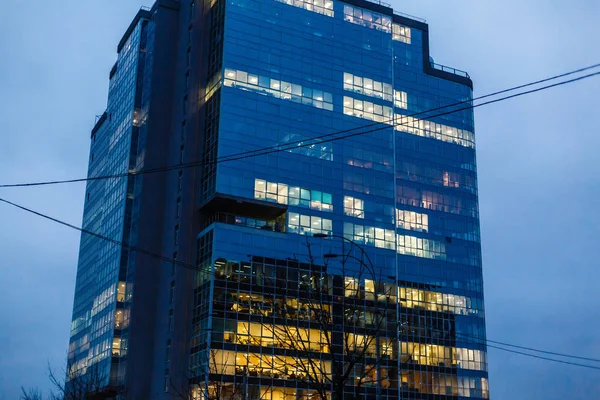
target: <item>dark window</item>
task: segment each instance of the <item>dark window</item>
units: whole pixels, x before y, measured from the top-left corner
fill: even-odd
[[[171,350],[171,340],[169,339],[167,340],[166,349],[166,362],[168,363],[170,362]]]

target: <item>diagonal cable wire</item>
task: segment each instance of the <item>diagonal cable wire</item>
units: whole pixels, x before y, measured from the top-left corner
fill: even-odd
[[[587,361],[600,363],[600,359],[572,355],[561,353],[543,350],[524,346],[515,345],[503,342],[496,341],[488,339],[482,339],[475,336],[462,333],[458,333],[455,335],[473,339],[480,342],[477,344],[483,344],[492,343],[498,345],[506,346],[535,352],[557,356],[570,358],[582,360]]]
[[[394,127],[405,125],[405,122],[388,124],[393,120],[385,122],[377,122],[350,129],[330,133],[299,141],[242,152],[218,158],[214,161],[198,161],[138,171],[131,171],[118,174],[63,180],[58,180],[0,185],[1,188],[41,186],[92,181],[126,177],[176,170],[239,160],[273,153],[286,151],[344,139]],[[475,98],[407,115],[401,115],[396,118],[401,120],[408,117],[413,117],[452,107],[468,104],[468,106],[429,116],[426,118],[434,118],[486,105],[567,84],[595,76],[600,73],[594,73],[527,91],[473,105],[471,102],[475,101],[561,78],[567,76],[599,67],[599,63],[590,66],[533,82],[513,87]],[[337,135],[367,128],[372,126],[379,126],[378,128],[337,137]],[[327,137],[330,139],[320,140]]]
[[[116,240],[71,224],[66,222],[42,213],[20,205],[5,199],[0,198],[0,202],[7,204],[27,212],[51,221],[78,231],[84,234],[92,236],[137,253],[144,254],[170,263],[174,263],[183,267],[198,271],[200,270],[196,266],[168,257],[130,245],[124,242]]]
[[[130,250],[153,257],[191,269],[198,270],[196,266],[130,245],[84,229],[1,198],[0,201],[25,211],[94,237],[101,239]],[[478,343],[493,348],[512,353],[549,361],[592,369],[600,369],[598,367],[540,356],[489,344],[494,343],[502,345],[536,352],[597,362],[600,360],[585,357],[573,356],[561,353],[552,352],[504,343],[487,340]],[[431,118],[445,115],[494,103],[563,85],[600,75],[600,71],[579,77],[504,97],[438,114],[430,117]],[[129,176],[153,172],[159,172],[159,170],[178,169],[183,167],[180,165],[159,169],[102,177],[80,179],[76,180],[32,183],[26,184],[0,185],[0,187],[36,186],[60,183],[78,182],[90,180],[105,179],[124,176]],[[360,132],[319,142],[320,143],[343,139],[397,126],[404,125],[403,124],[388,125],[364,132]],[[223,162],[252,157],[251,153],[260,152],[260,149],[252,152],[241,153],[239,158],[233,158],[229,157],[224,160],[219,160],[215,162]],[[268,154],[272,152],[286,151],[284,149],[266,148],[264,153],[258,155]],[[313,144],[305,144],[291,148],[305,147]],[[516,89],[512,88],[498,93],[505,93]],[[548,78],[539,82],[553,80]],[[489,97],[494,94],[490,94],[480,98]],[[430,109],[421,113],[431,112]],[[369,124],[372,125],[380,125],[381,123]],[[338,132],[328,135],[338,135]],[[523,87],[531,85],[529,84],[520,86]],[[470,103],[471,101],[456,104]],[[197,163],[190,163],[196,165]]]
[[[0,202],[7,204],[27,212],[51,221],[67,227],[123,247],[132,251],[147,255],[165,261],[172,263],[197,271],[199,271],[198,267],[159,254],[135,247],[127,244],[84,229],[50,216],[15,203],[2,198],[0,198]],[[600,367],[593,366],[545,357],[488,344],[479,338],[477,341],[468,341],[471,343],[477,344],[516,354],[553,362],[586,368],[600,370]],[[561,356],[579,358],[581,357],[560,354]],[[553,353],[535,349],[535,351],[551,354]],[[505,344],[508,346],[522,348],[520,346]],[[600,361],[600,360],[592,360],[595,361]],[[560,353],[554,353],[558,355]]]
[[[575,366],[591,369],[600,370],[600,367],[571,362],[569,361],[554,359],[549,357],[545,357],[519,351],[509,349],[501,347],[488,344],[487,347],[493,348],[507,352],[534,358],[553,362],[565,364]]]

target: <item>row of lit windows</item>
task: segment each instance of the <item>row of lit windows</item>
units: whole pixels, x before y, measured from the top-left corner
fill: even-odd
[[[411,211],[396,209],[396,223],[397,227],[403,229],[408,230],[412,230],[424,232],[428,232],[428,215]]]
[[[473,132],[441,124],[419,119],[413,117],[397,115],[396,118],[395,129],[404,132],[424,137],[432,138],[443,141],[456,144],[467,147],[475,147]]]
[[[396,115],[396,122],[393,124],[393,108],[344,96],[344,114],[366,119],[395,125],[396,130],[421,136],[457,144],[468,147],[474,147],[474,135],[470,131],[406,116]],[[249,74],[245,71],[225,69],[225,86],[255,90],[261,93],[273,95],[275,97],[333,111],[333,97],[331,93],[316,89],[307,88],[297,84],[271,79],[267,77]],[[370,80],[365,84],[363,78],[345,74],[344,87],[351,87],[346,82],[347,75],[352,76],[352,89],[347,89],[378,97],[380,93],[384,98],[391,97],[392,93],[387,93],[383,83]],[[393,90],[394,106],[407,109],[407,93]],[[378,92],[376,83],[381,84],[382,91]],[[354,84],[356,78],[360,85]]]
[[[348,5],[344,5],[344,20],[356,24],[388,33],[392,33],[392,39],[394,40],[403,42],[407,44],[411,44],[411,28],[396,23],[392,23],[392,19],[388,16],[360,8]]]
[[[332,220],[316,216],[311,216],[290,212],[288,222],[288,232],[302,235],[319,233],[332,234]]]
[[[276,80],[261,76],[249,74],[243,71],[226,69],[225,74],[225,85],[252,89],[267,93],[279,98],[298,102],[333,111],[333,102],[331,93],[309,88],[283,81]],[[407,93],[403,91],[393,90],[391,85],[371,79],[344,73],[344,89],[372,97],[376,97],[386,101],[394,101],[394,106],[400,108],[407,109]],[[357,104],[351,106],[357,110],[365,110],[373,103],[365,102],[364,107],[356,100]],[[366,112],[383,115],[382,111],[376,110]],[[345,100],[344,105],[350,107]],[[391,121],[391,112],[388,117]],[[376,104],[375,107],[383,107]]]
[[[450,312],[459,315],[478,314],[482,306],[478,305],[481,301],[462,296],[411,288],[407,288],[399,287],[398,292],[401,306],[409,308],[419,308],[439,312]]]
[[[373,280],[365,279],[364,284],[365,299],[372,300],[385,301],[395,303],[399,300],[402,307],[411,308],[418,308],[438,312],[448,312],[460,315],[465,315],[470,314],[477,315],[482,307],[476,303],[481,301],[462,296],[411,288],[397,287],[392,283],[385,282],[376,284]],[[349,297],[354,296],[358,296],[360,292],[360,283],[357,279],[350,277],[345,277],[345,296]]]
[[[391,17],[364,9],[345,4],[344,7],[344,20],[356,24],[388,33],[392,33],[392,21]]]
[[[400,342],[400,360],[404,363],[415,363],[420,365],[437,366],[457,367],[463,369],[486,371],[487,367],[486,353],[484,351],[464,348],[456,348],[437,345],[423,344],[407,342]],[[371,336],[348,334],[347,339],[348,341],[347,348],[353,351],[359,350],[364,352],[369,357],[377,357],[379,352],[379,356],[395,359],[397,356],[397,350],[392,339],[388,338],[376,338]]]
[[[415,371],[401,371],[397,375],[392,368],[373,365],[356,365],[350,379],[356,377],[356,384],[363,386],[379,386],[384,389],[397,386],[400,381],[400,388],[413,390],[426,394],[461,397],[490,398],[487,378],[473,377],[457,377],[456,375]],[[209,360],[210,372],[217,375],[236,375],[242,377],[250,376],[301,381],[324,381],[322,372],[328,372],[332,369],[329,362],[317,361],[313,366],[303,359],[295,360],[289,357],[239,353],[228,351],[214,350]],[[278,387],[271,385],[258,386],[246,384],[241,391],[250,398],[265,400],[310,400],[321,397],[316,391],[292,387]],[[191,389],[192,400],[203,400],[217,396],[224,400],[233,400],[240,396],[239,383],[227,383],[207,382],[208,391],[194,384]],[[305,373],[312,372],[310,380]]]
[[[206,389],[203,384],[202,386],[192,385],[191,390],[191,396],[190,400],[208,400],[212,399],[227,400],[236,400],[240,398],[267,400],[314,400],[320,398],[316,390],[304,389],[292,387],[278,387],[271,385],[266,385],[262,386],[251,384],[242,386],[238,384],[229,382],[218,383],[209,381]]]
[[[446,260],[446,251],[445,244],[434,240],[405,235],[397,235],[397,245],[394,230],[353,224],[351,223],[344,223],[344,236],[349,239],[359,243],[380,248],[395,250],[400,254],[425,258]]]
[[[288,100],[326,110],[333,111],[333,97],[331,93],[316,89],[313,89],[281,80],[272,79],[268,77],[250,74],[244,71],[239,70],[225,69],[225,76],[224,85],[230,87],[235,87],[247,90],[251,90],[266,95],[271,95],[277,98]]]
[[[356,24],[388,33],[392,33],[392,39],[403,42],[407,44],[411,44],[411,28],[398,24],[392,23],[392,19],[388,16],[368,10],[344,4],[344,20]],[[334,5],[332,0],[275,0],[282,3],[332,17],[334,16]]]
[[[379,98],[385,101],[394,101],[394,106],[400,108],[407,109],[407,93],[403,91],[393,90],[391,84],[374,80],[369,78],[357,76],[349,73],[344,73],[344,89],[350,91],[358,93],[367,96]]]
[[[318,329],[306,329],[292,326],[239,321],[235,332],[224,332],[224,342],[264,347],[275,347],[300,351],[307,351],[328,353],[331,340],[331,332],[324,332]],[[464,369],[486,371],[487,367],[486,355],[484,351],[464,348],[458,348],[408,342],[399,342],[400,360],[404,363],[415,363],[421,365],[456,367]],[[379,357],[393,359],[398,358],[398,347],[391,338],[348,333],[343,337],[347,341],[345,347],[350,352],[363,352],[368,357]]]
[[[288,204],[294,206],[305,207],[321,211],[333,211],[332,199],[332,195],[324,192],[291,186],[281,183],[269,182],[255,178],[254,198],[257,199],[275,202],[282,204]]]
[[[392,125],[392,120],[393,112],[392,107],[375,104],[371,102],[354,99],[345,95],[343,101],[344,105],[343,110],[344,114],[375,121],[385,123]]]
[[[398,185],[396,189],[397,197],[397,202],[401,204],[418,207],[448,213],[467,216],[474,218],[478,218],[477,202],[470,197],[462,194],[452,194],[435,192],[430,190],[426,190],[422,188],[415,188],[410,186]]]
[[[458,377],[450,375],[416,371],[401,372],[401,388],[416,390],[420,392],[448,396],[472,397],[488,399],[489,397],[488,381],[486,378],[470,377]]]
[[[230,309],[239,313],[245,313],[272,317],[285,318],[297,320],[314,320],[316,317],[316,311],[324,310],[326,313],[330,313],[330,306],[325,304],[317,305],[291,297],[279,298],[266,297],[261,294],[255,293],[241,293],[232,294],[233,300],[233,304]]]
[[[455,348],[436,345],[421,344],[415,343],[401,343],[401,347],[400,352],[401,362],[416,363],[421,365],[438,366],[455,366],[459,368],[464,369],[483,371],[487,371],[486,353],[483,351],[464,348]]]
[[[343,79],[344,83],[344,90],[352,91],[363,95],[380,98],[386,101],[392,101],[392,94],[393,92],[392,85],[388,83],[376,81],[372,79],[358,76],[348,73],[344,73]]]
[[[392,28],[392,39],[394,40],[403,42],[407,44],[411,44],[411,29],[408,27],[399,24],[393,23]]]
[[[393,124],[392,120],[393,110],[389,107],[355,99],[344,95],[344,114],[375,121],[395,125],[396,130],[424,137],[431,138],[468,147],[475,147],[473,132],[408,116],[397,115]],[[401,98],[394,100],[397,107],[405,108],[406,99]],[[395,97],[398,92],[398,90],[394,92]]]
[[[444,260],[446,259],[446,251],[445,244],[434,240],[405,235],[398,235],[398,239],[397,250],[399,254],[408,255],[424,258]]]
[[[428,232],[428,215],[409,211],[396,209],[396,223],[398,228],[409,230],[414,230],[424,232]],[[364,218],[364,201],[360,199],[349,196],[344,196],[344,214],[358,218]]]
[[[266,324],[247,322],[238,322],[237,328],[237,332],[226,332],[224,336],[225,341],[240,344],[271,347],[277,347],[305,351],[322,352],[327,353],[329,350],[328,344],[328,339],[323,332],[317,329],[308,329],[282,325]]]
[[[311,11],[317,13],[332,17],[334,16],[333,4],[333,0],[276,0],[276,1],[289,5]]]
[[[329,375],[331,372],[331,366],[330,362],[285,356],[277,356],[265,354],[243,353],[238,353],[231,351],[216,350],[211,352],[211,360],[209,360],[210,369],[210,373],[228,375],[243,375],[267,377],[285,379],[306,380],[307,371],[315,378],[321,378],[325,374]]]
[[[344,284],[344,296],[349,297],[357,297],[361,292],[361,283],[364,284],[365,299],[395,303],[399,301],[402,307],[423,309],[436,312],[448,312],[460,315],[477,315],[483,310],[482,301],[459,295],[424,290],[413,288],[397,287],[393,282],[386,282],[376,283],[372,280],[366,279],[362,282],[352,277],[345,277]],[[267,297],[255,293],[251,294],[242,292],[234,296],[234,303],[231,309],[238,312],[269,316],[276,316],[284,318],[305,319],[312,319],[315,307],[293,297],[282,299]],[[233,271],[233,263],[219,264],[215,263],[216,272],[230,276],[239,271]],[[328,306],[324,305],[326,311],[330,311]]]
[[[395,250],[396,245],[395,240],[395,231],[393,230],[369,226],[357,225],[350,223],[344,223],[344,235],[345,237],[358,243],[386,249]]]

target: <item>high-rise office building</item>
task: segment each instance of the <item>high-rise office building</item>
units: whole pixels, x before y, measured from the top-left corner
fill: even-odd
[[[82,235],[68,359],[72,381],[95,375],[104,395],[128,399],[401,399],[488,398],[487,369],[473,111],[466,106],[472,97],[472,83],[467,73],[433,63],[429,53],[428,25],[422,20],[394,12],[388,5],[360,0],[160,0],[137,14],[118,46],[118,59],[111,71],[107,109],[92,129],[89,177],[144,171],[149,173],[88,181],[83,226],[112,240]]]

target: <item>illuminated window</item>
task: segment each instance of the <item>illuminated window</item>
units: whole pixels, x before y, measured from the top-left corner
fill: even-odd
[[[364,201],[360,199],[349,196],[344,196],[344,211],[345,215],[353,216],[357,218],[364,218]]]
[[[125,300],[125,290],[126,286],[125,282],[119,282],[118,286],[117,297],[117,301],[120,302],[124,302]]]
[[[113,338],[112,352],[112,356],[115,357],[120,357],[121,353],[121,338]]]
[[[456,348],[456,357],[457,363],[459,368],[472,370],[487,371],[487,360],[485,351],[462,348]]]
[[[486,371],[487,367],[486,355],[484,351],[462,348],[458,348],[435,345],[401,342],[400,346],[401,348],[401,362],[406,363],[413,362],[422,365],[439,366],[454,367],[471,370]]]
[[[291,187],[286,184],[273,182],[269,182],[259,179],[255,179],[254,198],[274,202],[281,204],[286,204],[309,208],[316,210],[329,212],[333,211],[332,199],[332,195],[324,192],[297,187]]]
[[[350,91],[372,97],[376,97],[386,101],[392,101],[392,84],[381,82],[368,78],[353,75],[349,73],[344,73],[344,89]]]
[[[122,329],[123,327],[123,320],[124,318],[122,309],[117,309],[115,313],[115,317],[114,321],[115,329]]]
[[[376,357],[376,341],[375,337],[356,334],[348,334],[347,339],[347,347],[350,352],[358,351],[362,352],[364,351],[367,357]]]
[[[394,91],[394,106],[398,108],[406,109],[408,108],[407,97],[407,93],[403,91],[395,90]]]
[[[269,182],[263,180],[255,179],[255,198],[263,200],[270,201],[282,204],[287,204],[288,200],[288,187],[286,184]]]
[[[365,288],[364,286],[365,294],[365,298],[368,300],[375,300],[375,296],[376,290],[374,281],[369,279],[365,279]]]
[[[354,297],[358,296],[360,287],[359,282],[357,279],[350,277],[345,277],[344,286],[345,284],[345,296],[348,297]]]
[[[331,17],[335,16],[334,15],[333,4],[333,0],[275,0],[282,3],[300,8]]]
[[[344,223],[344,236],[349,239],[366,245],[393,250],[395,249],[395,233],[393,230],[368,226],[358,225],[350,223]]]
[[[216,350],[211,352],[211,358],[209,364],[211,373],[227,375],[246,375],[273,378],[278,378],[302,381],[307,379],[306,373],[309,372],[311,376],[318,378],[324,374],[331,375],[331,363],[326,361],[310,360],[288,356],[275,356],[267,354],[244,353],[229,351]],[[256,398],[266,398],[257,396]],[[291,392],[295,393],[296,389]]]
[[[411,29],[408,27],[399,24],[393,23],[392,28],[392,39],[394,40],[403,42],[407,44],[411,44]]]
[[[424,120],[420,120],[409,116],[396,115],[396,120],[395,129],[404,132],[424,137],[432,138],[446,142],[458,144],[467,147],[474,147],[474,136],[472,132]]]
[[[332,220],[327,219],[316,216],[301,215],[297,213],[289,212],[288,217],[288,231],[291,233],[296,233],[302,235],[311,235],[317,233],[332,234]]]
[[[463,296],[429,291],[411,288],[404,288],[400,287],[398,290],[398,295],[400,299],[400,303],[403,307],[410,308],[420,308],[438,312],[448,312],[460,315],[482,315],[482,309],[477,300]]]
[[[255,92],[265,95],[270,95],[274,97],[331,111],[333,111],[333,99],[331,92],[325,92],[319,89],[313,89],[289,82],[272,79],[268,77],[250,74],[244,71],[238,70],[226,69],[225,74],[224,85],[228,87],[232,87]]]
[[[393,112],[391,107],[381,105],[366,101],[357,100],[347,96],[344,96],[344,114],[375,121],[378,122],[384,122],[391,125],[393,120],[392,118]]]
[[[398,244],[397,250],[399,254],[414,256],[424,258],[446,260],[446,253],[445,244],[437,241],[405,235],[398,235]]]
[[[359,25],[389,33],[392,31],[392,22],[391,17],[364,9],[344,4],[344,20]]]
[[[412,211],[401,210],[397,209],[396,212],[396,217],[397,227],[403,229],[408,230],[412,230],[424,232],[428,232],[428,215],[426,214],[417,213]]]
[[[443,185],[447,187],[453,187],[457,188],[460,187],[460,181],[459,183],[460,175],[455,173],[444,171],[442,177]]]
[[[324,333],[317,329],[311,329],[299,328],[294,326],[266,324],[247,322],[238,322],[235,338],[235,343],[267,347],[276,347],[300,350],[305,350],[319,352],[328,352],[327,339]]]
[[[206,90],[204,101],[208,101],[221,86],[222,82],[222,76],[220,72],[219,72],[212,78],[211,79],[207,85]]]

